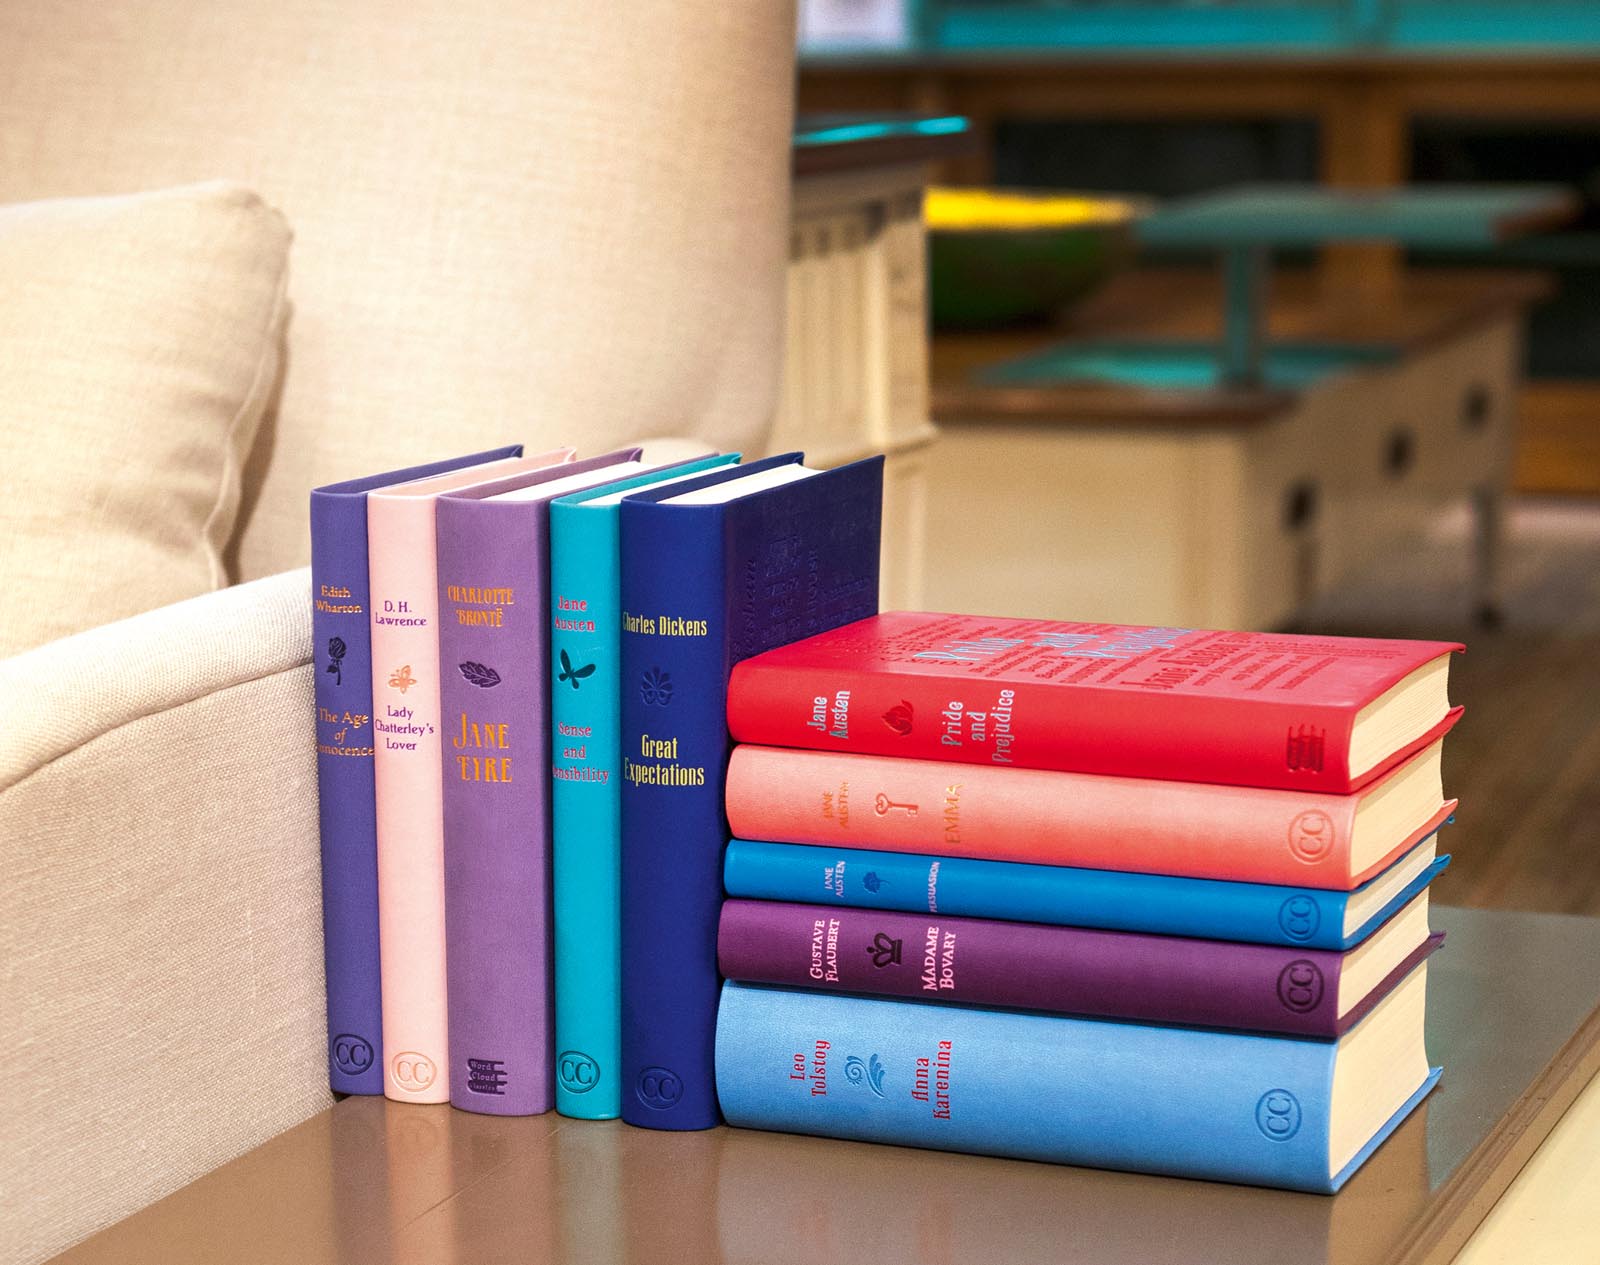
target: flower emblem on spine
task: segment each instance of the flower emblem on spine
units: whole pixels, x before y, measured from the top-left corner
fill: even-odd
[[[888,709],[883,715],[883,722],[893,732],[902,737],[910,734],[913,728],[914,710],[913,705],[907,700],[901,700],[898,704]]]
[[[640,685],[640,697],[644,704],[664,707],[669,704],[673,691],[670,675],[658,668],[652,667],[643,674]]]
[[[324,671],[334,674],[336,678],[336,685],[342,685],[342,661],[347,652],[347,646],[341,637],[334,636],[327,642],[327,652],[331,660]]]

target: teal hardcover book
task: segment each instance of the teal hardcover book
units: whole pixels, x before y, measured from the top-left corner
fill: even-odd
[[[619,504],[624,495],[738,463],[738,454],[700,458],[554,500],[550,511],[552,790],[556,1088],[556,1108],[564,1116],[606,1120],[620,1115],[620,1001],[620,696],[618,671],[621,631],[619,552]]]

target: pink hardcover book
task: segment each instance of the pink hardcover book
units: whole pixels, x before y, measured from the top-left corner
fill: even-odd
[[[1456,805],[1442,795],[1441,742],[1436,742],[1361,792],[1343,795],[1049,771],[740,745],[733,751],[726,779],[726,813],[737,838],[1339,890],[1350,891],[1442,825]]]
[[[563,448],[531,456],[503,459],[370,493],[367,499],[373,689],[380,960],[385,1095],[398,1101],[448,1102],[446,975],[443,875],[443,838],[435,532],[436,496],[571,461],[574,450]]]

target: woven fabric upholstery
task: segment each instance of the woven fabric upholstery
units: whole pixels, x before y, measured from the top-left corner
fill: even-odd
[[[6,1074],[0,1078],[0,1263],[35,1262],[140,1207],[330,1104],[326,1074],[308,573],[301,571],[183,602],[0,662],[0,712],[7,720],[6,759],[0,779],[0,1015],[4,1015]],[[98,696],[103,705],[95,716],[70,703]]]
[[[223,555],[234,531],[244,463],[277,385],[286,302],[289,232],[283,217],[243,187],[217,182],[133,196],[55,199],[0,207],[0,463],[5,493],[0,499],[0,572],[8,597],[0,607],[0,656],[227,584]]]
[[[568,442],[591,454],[640,436],[681,435],[753,453],[773,414],[781,346],[793,90],[793,6],[785,0],[632,0],[619,10],[578,0],[358,0],[118,0],[6,0],[0,17],[0,202],[148,189],[223,176],[246,183],[283,211],[296,232],[287,368],[275,423],[264,428],[247,470],[240,533],[230,560],[240,578],[261,577],[308,561],[306,489],[320,483],[519,439],[535,450]]]

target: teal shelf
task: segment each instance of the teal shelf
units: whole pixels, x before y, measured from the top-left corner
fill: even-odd
[[[803,59],[821,64],[865,60],[979,60],[998,55],[1054,56],[1062,59],[1169,56],[1175,59],[1226,56],[1253,58],[1400,54],[1410,57],[1482,56],[1501,51],[1519,56],[1600,53],[1600,5],[1591,0],[1223,0],[1202,4],[1171,0],[903,0],[911,12],[903,28],[910,36],[892,45],[846,44],[802,46]]]
[[[1506,242],[1535,228],[1560,223],[1575,208],[1572,193],[1562,186],[1453,186],[1432,184],[1391,190],[1356,192],[1313,185],[1242,186],[1180,200],[1164,206],[1136,226],[1142,244],[1225,249],[1236,247],[1312,247],[1334,242],[1380,241],[1424,249],[1475,249]]]
[[[991,386],[1029,387],[1089,383],[1164,391],[1212,391],[1229,387],[1214,344],[1203,342],[1092,342],[1067,343],[990,368],[980,375],[980,381]],[[1270,389],[1303,390],[1337,374],[1389,364],[1398,359],[1398,349],[1386,344],[1330,344],[1277,342],[1262,351],[1260,385]]]

